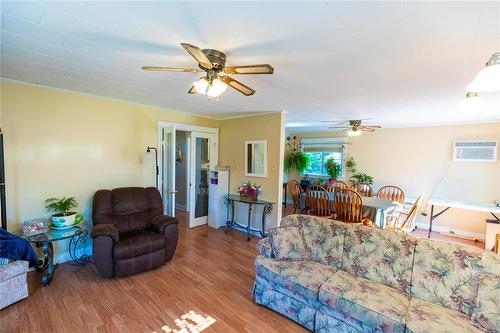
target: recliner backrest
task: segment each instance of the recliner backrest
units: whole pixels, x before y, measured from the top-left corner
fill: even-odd
[[[125,188],[119,188],[111,190],[100,190],[95,193],[93,201],[93,224],[100,224],[107,223],[114,224],[121,233],[137,230],[141,230],[149,228],[150,224],[150,219],[155,216],[163,214],[163,203],[159,191],[153,187],[144,188],[138,187],[127,187]]]

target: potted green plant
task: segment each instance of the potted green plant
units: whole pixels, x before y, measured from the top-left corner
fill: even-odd
[[[353,183],[365,183],[371,185],[372,185],[374,180],[372,176],[369,176],[368,174],[361,172],[357,172],[359,173],[355,173],[351,176],[350,181]]]
[[[68,198],[64,197],[62,198],[50,198],[45,200],[46,208],[49,212],[54,212],[51,219],[54,227],[59,228],[65,227],[69,227],[81,222],[80,217],[77,221],[77,213],[71,210],[79,206],[75,197],[70,197]]]
[[[330,181],[335,180],[341,175],[342,169],[340,163],[337,163],[334,158],[328,158],[326,162],[325,163],[325,167],[327,172],[330,177]]]
[[[285,170],[287,171],[291,169],[294,169],[301,174],[309,167],[310,163],[310,159],[308,155],[302,152],[292,152],[286,156],[284,163]]]
[[[347,172],[354,173],[356,172],[356,163],[353,157],[352,156],[348,158],[345,163],[346,169]]]

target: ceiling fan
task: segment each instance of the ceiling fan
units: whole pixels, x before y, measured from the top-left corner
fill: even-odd
[[[373,132],[378,129],[382,127],[378,125],[362,125],[362,121],[367,119],[362,119],[360,120],[355,120],[333,121],[323,121],[327,123],[332,123],[339,126],[329,126],[328,129],[335,129],[341,131],[346,129],[349,136],[357,136],[361,135],[363,131],[369,132]]]
[[[198,63],[199,69],[189,68],[162,67],[148,66],[143,66],[142,70],[155,71],[186,72],[193,73],[205,72],[204,76],[197,81],[193,83],[193,85],[188,91],[189,94],[200,93],[205,94],[210,98],[215,98],[224,92],[228,85],[245,95],[250,96],[254,94],[255,90],[232,78],[228,75],[235,74],[273,74],[274,68],[268,64],[264,64],[240,66],[225,66],[226,60],[226,55],[222,52],[212,49],[201,49],[193,45],[186,43],[181,43],[181,45]],[[227,75],[219,75],[223,73]]]

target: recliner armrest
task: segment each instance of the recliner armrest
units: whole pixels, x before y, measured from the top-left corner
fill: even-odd
[[[163,215],[157,215],[150,220],[151,226],[152,229],[156,232],[160,234],[164,234],[165,228],[170,225],[173,224],[178,224],[178,219],[174,217]]]
[[[118,243],[119,241],[119,232],[115,225],[111,224],[96,224],[98,225],[94,225],[91,233],[91,237],[94,239],[99,236],[106,236],[110,237],[113,241],[113,243]]]

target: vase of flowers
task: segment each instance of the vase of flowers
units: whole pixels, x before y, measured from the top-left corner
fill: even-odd
[[[240,185],[238,191],[240,195],[240,198],[247,200],[256,201],[257,199],[258,194],[260,191],[260,185],[258,186],[255,184],[252,185],[249,181]]]

